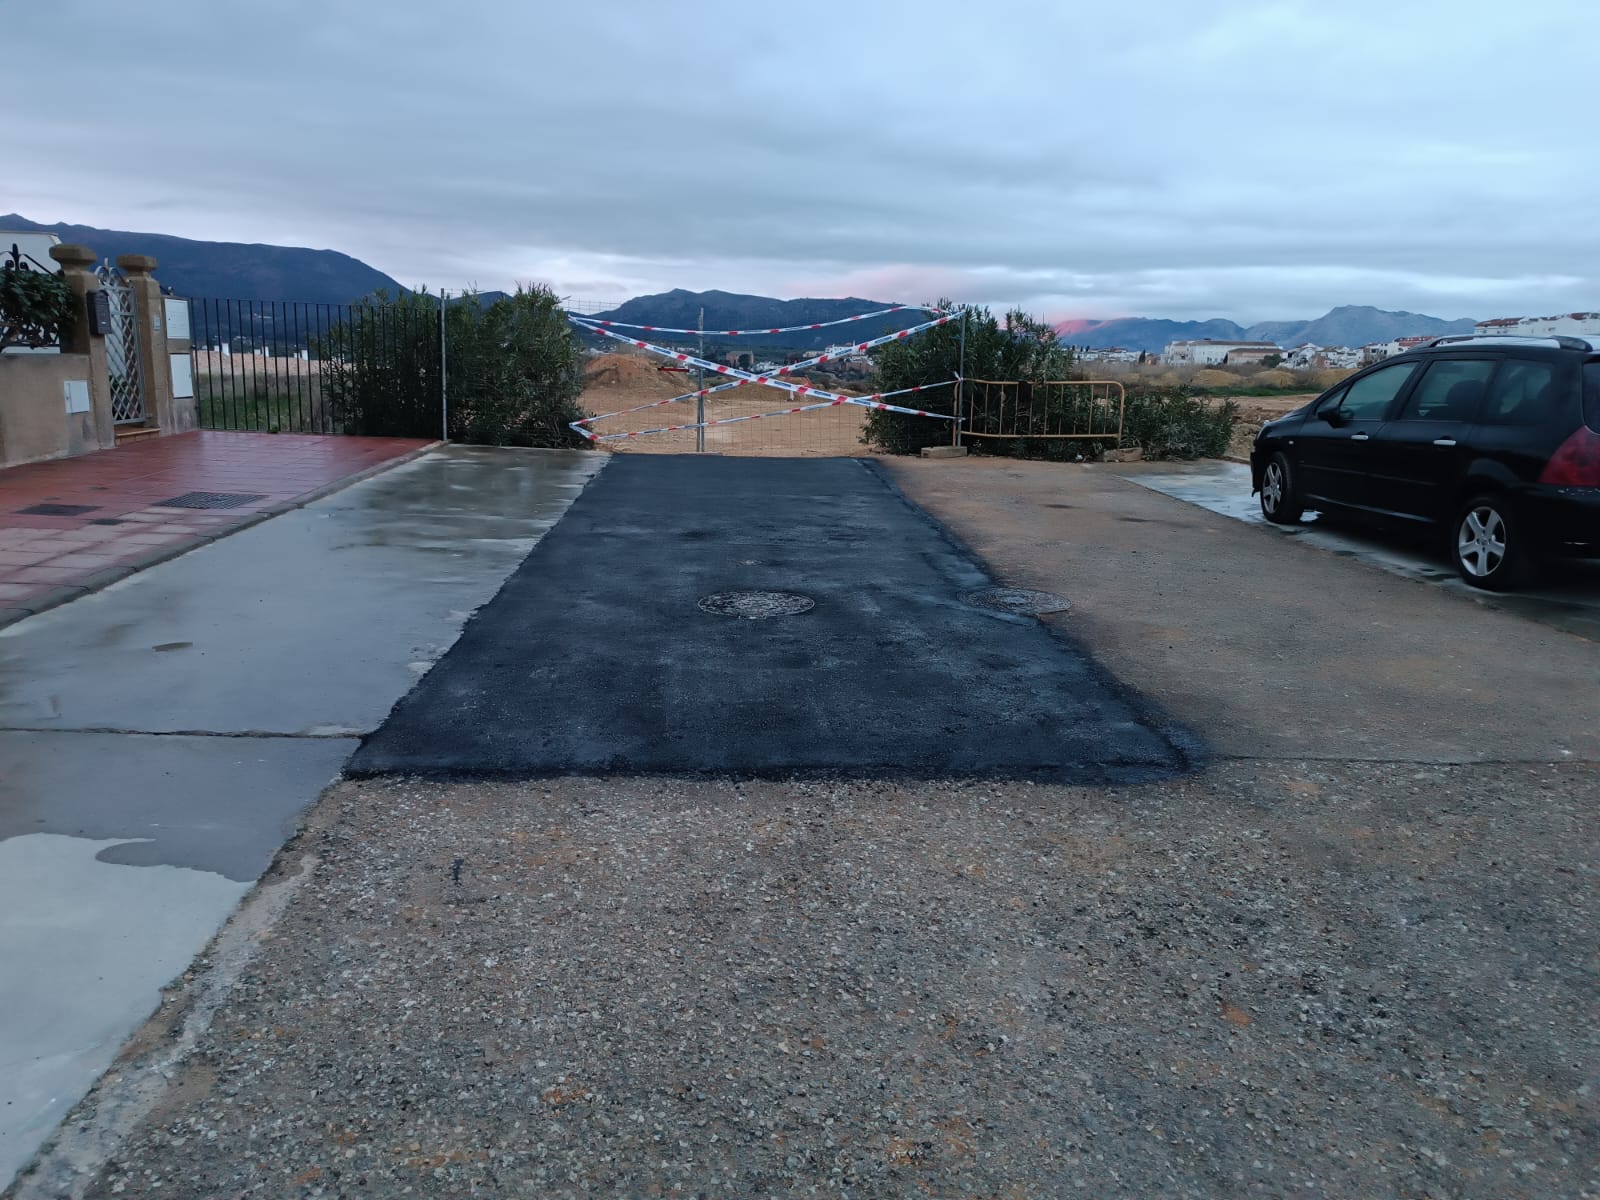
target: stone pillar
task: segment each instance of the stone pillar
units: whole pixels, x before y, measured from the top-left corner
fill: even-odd
[[[101,449],[115,447],[115,429],[109,380],[109,369],[104,337],[92,332],[90,318],[91,296],[100,289],[100,281],[92,270],[97,257],[89,248],[75,244],[61,244],[50,247],[49,256],[61,265],[63,276],[78,301],[78,319],[62,338],[62,353],[89,355],[90,362],[90,387],[95,439]]]
[[[177,431],[173,412],[171,379],[165,328],[164,310],[159,285],[151,273],[158,264],[156,259],[148,255],[126,254],[117,257],[116,264],[123,272],[132,294],[136,316],[138,347],[146,416],[145,428],[159,428],[164,433]]]

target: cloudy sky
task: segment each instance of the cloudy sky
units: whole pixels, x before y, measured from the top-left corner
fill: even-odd
[[[850,0],[769,4],[712,0],[255,0],[0,0],[0,212],[194,237],[335,247],[414,285],[498,287],[538,279],[575,298],[611,301],[672,287],[917,301],[939,296],[1022,305],[1050,317],[1308,318],[1342,302],[1472,317],[1600,308],[1596,73],[1600,40],[1591,0],[1384,0],[1117,0]]]

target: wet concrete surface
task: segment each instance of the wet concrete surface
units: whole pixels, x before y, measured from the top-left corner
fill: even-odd
[[[1308,513],[1305,522],[1291,526],[1272,525],[1261,516],[1258,498],[1252,495],[1250,468],[1245,464],[1208,462],[1190,465],[1155,464],[1122,473],[1133,482],[1206,509],[1415,580],[1430,583],[1487,606],[1513,613],[1593,641],[1600,641],[1600,562],[1564,561],[1545,563],[1534,582],[1512,594],[1488,593],[1462,583],[1436,533],[1430,537],[1401,529],[1375,530],[1355,522]]]
[[[471,610],[486,599],[485,580],[501,581],[559,516],[600,460],[580,452],[544,452],[537,460],[526,452],[455,448],[407,465],[85,597],[66,608],[0,631],[0,728],[236,732],[348,736],[375,728],[397,698],[444,652]]]
[[[0,1105],[0,1186],[24,1162],[157,1002],[159,987],[189,964],[267,865],[351,749],[452,643],[470,612],[488,600],[604,460],[584,453],[450,447],[0,631],[0,858],[18,868],[0,870],[0,1077],[9,1089]]]
[[[268,867],[278,847],[291,835],[308,800],[333,778],[357,743],[354,739],[251,738],[62,732],[0,731],[0,840],[43,834],[83,839],[116,839],[97,855],[99,861],[131,866],[167,865],[216,874],[241,883],[253,882]]]
[[[1098,667],[1080,647],[1029,617],[1006,616],[963,605],[962,594],[993,583],[984,568],[922,511],[904,499],[876,464],[860,460],[763,460],[653,456],[615,460],[470,625],[452,650],[353,757],[350,773],[525,777],[575,772],[943,774],[1101,780],[1153,776],[1187,769],[1193,745]],[[802,594],[816,605],[798,616],[744,621],[702,612],[696,602],[711,593],[751,589]]]

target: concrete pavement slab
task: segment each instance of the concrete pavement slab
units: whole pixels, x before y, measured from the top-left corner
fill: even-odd
[[[28,1157],[157,1003],[160,987],[187,967],[267,865],[355,743],[347,734],[370,730],[454,638],[468,614],[491,596],[604,460],[568,452],[449,448],[0,631],[0,1187]]]
[[[370,731],[451,642],[470,612],[485,601],[553,523],[603,460],[585,453],[450,448],[259,525],[0,632],[0,728],[351,735]]]
[[[1195,747],[1094,663],[1081,647],[1029,617],[1004,616],[963,603],[963,595],[993,583],[984,569],[866,460],[789,460],[640,456],[615,461],[464,632],[462,639],[351,760],[351,773],[526,776],[577,772],[815,772],[1001,775],[1082,779],[1143,777],[1185,770]],[[795,615],[746,620],[706,612],[698,605],[709,595],[750,590],[801,596],[815,606]]]

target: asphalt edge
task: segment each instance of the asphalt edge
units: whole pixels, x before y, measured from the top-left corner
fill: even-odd
[[[1151,698],[1137,691],[1110,671],[1093,651],[1062,623],[1071,617],[1069,613],[1036,618],[1044,629],[1082,659],[1093,678],[1130,709],[1137,719],[1160,737],[1173,752],[1175,775],[1189,775],[1201,771],[1213,761],[1211,751],[1202,738]],[[954,551],[991,579],[1009,585],[1010,581],[944,522],[909,496],[894,476],[890,466],[878,458],[859,458],[854,460],[878,479],[887,490],[933,528]]]
[[[128,563],[90,574],[80,583],[55,588],[24,605],[0,608],[0,629],[96,592],[146,569],[178,557],[288,512],[308,505],[353,485],[413,461],[450,443],[437,440],[392,459],[388,459],[289,500],[279,502],[240,518],[237,522],[209,531],[181,544],[159,548]]]
[[[356,781],[405,775],[403,771],[351,768],[371,739],[377,735],[420,687],[435,667],[445,659],[479,619],[482,613],[495,601],[518,574],[546,536],[565,519],[572,509],[587,497],[593,484],[616,460],[615,452],[602,456],[584,481],[577,495],[567,504],[550,528],[536,540],[533,548],[502,579],[498,588],[471,612],[470,616],[464,621],[450,645],[430,663],[428,669],[416,678],[405,692],[397,698],[379,721],[359,736],[356,747],[346,759],[341,769],[339,780]]]

